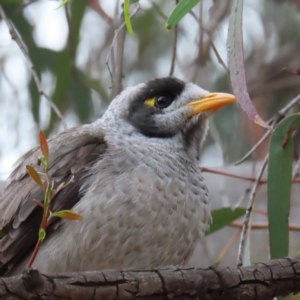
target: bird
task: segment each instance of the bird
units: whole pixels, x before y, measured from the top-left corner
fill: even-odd
[[[113,269],[144,268],[187,264],[197,243],[204,235],[211,222],[211,216],[208,191],[198,166],[201,153],[201,147],[207,134],[209,117],[220,108],[235,101],[234,95],[223,93],[211,93],[193,83],[170,76],[150,80],[132,87],[128,87],[112,100],[102,117],[91,123],[70,128],[48,140],[50,152],[49,173],[56,186],[71,179],[72,183],[58,193],[51,202],[51,208],[53,212],[64,209],[71,209],[83,217],[83,221],[56,220],[49,226],[45,239],[32,266],[44,273],[61,273]],[[26,170],[26,165],[30,165],[38,171],[43,171],[42,166],[38,164],[38,157],[42,155],[40,148],[36,147],[22,156],[17,162],[9,178],[7,187],[0,195],[0,275],[5,276],[15,275],[24,271],[38,237],[38,233],[43,211],[33,200],[43,202],[44,192],[30,177]]]

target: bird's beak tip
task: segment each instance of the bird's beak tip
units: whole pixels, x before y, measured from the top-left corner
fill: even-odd
[[[204,111],[211,110],[213,113],[222,107],[235,101],[236,99],[234,95],[225,93],[209,93],[205,95],[200,99],[189,103],[188,102],[187,106],[191,106],[192,108],[191,116],[196,115],[201,112]]]

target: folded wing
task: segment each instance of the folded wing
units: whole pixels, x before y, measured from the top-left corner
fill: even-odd
[[[42,155],[38,146],[28,152],[18,161],[15,169],[9,179],[9,184],[0,196],[0,276],[5,274],[25,255],[33,249],[38,237],[39,226],[42,218],[43,209],[38,206],[34,203],[33,198],[43,203],[44,193],[42,188],[31,179],[26,170],[26,165],[30,165],[40,172],[44,172],[43,167],[38,165],[38,157]],[[73,177],[73,182],[56,195],[51,204],[52,211],[56,211],[64,209],[71,209],[81,198],[80,186],[90,177],[88,171],[93,164],[101,159],[105,153],[107,146],[103,129],[89,125],[71,128],[53,138],[48,141],[50,152],[50,164],[49,173],[55,182],[55,187],[63,182],[67,182]],[[58,225],[58,220],[53,220],[46,235],[49,235]]]

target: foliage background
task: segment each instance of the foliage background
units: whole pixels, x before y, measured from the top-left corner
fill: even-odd
[[[61,2],[53,1],[9,1],[1,0],[1,4],[25,43],[30,57],[41,79],[43,88],[50,95],[65,117],[69,127],[82,123],[90,122],[100,117],[111,100],[117,94],[127,86],[143,82],[151,78],[169,75],[175,47],[176,53],[174,75],[188,81],[193,81],[209,91],[232,92],[227,67],[226,42],[229,17],[232,1],[203,0],[179,22],[176,47],[174,45],[176,30],[166,31],[165,26],[167,18],[176,5],[176,1],[159,1],[143,0],[139,1],[140,8],[131,20],[135,36],[129,35],[125,28],[119,29],[123,21],[122,1],[104,0],[72,0],[64,7],[57,9]],[[243,25],[245,56],[245,67],[249,93],[260,115],[266,120],[272,116],[283,106],[300,92],[300,78],[281,70],[285,68],[294,71],[299,67],[300,25],[300,0],[245,0]],[[17,45],[12,41],[4,22],[0,20],[0,161],[1,177],[5,178],[11,169],[12,163],[24,152],[37,144],[38,129],[46,131],[48,136],[54,135],[63,129],[61,123],[44,98],[39,95],[27,64]],[[201,165],[216,166],[234,162],[243,156],[249,149],[265,133],[264,129],[249,121],[237,105],[231,105],[217,112],[211,122],[211,130],[203,150]],[[251,156],[250,161],[262,160],[268,150],[268,140]],[[299,133],[295,134],[294,159],[298,159]],[[112,72],[113,83],[108,70],[107,62]],[[130,11],[136,10],[137,4],[133,4]],[[295,106],[294,111],[298,111],[300,106]]]
[[[122,9],[119,1],[78,0],[70,2],[67,6],[57,9],[60,3],[56,1],[3,1],[3,7],[27,45],[29,54],[38,73],[41,77],[43,86],[66,117],[69,126],[92,121],[101,116],[111,99],[126,86],[142,82],[150,78],[169,75],[174,39],[174,29],[168,32],[165,27],[167,17],[175,6],[175,1],[140,1],[141,8],[131,21],[136,36],[130,36],[125,29],[120,30],[109,62],[114,75],[114,84],[112,85],[106,63],[107,56],[113,40],[115,31],[123,21]],[[260,114],[266,119],[275,113],[286,101],[299,92],[299,77],[282,72],[282,68],[294,69],[298,67],[299,33],[299,1],[255,0],[257,1],[245,1],[244,14],[244,37],[247,81],[250,94]],[[0,48],[0,58],[1,78],[0,83],[1,169],[9,172],[10,166],[19,155],[37,143],[37,129],[47,130],[48,135],[56,133],[62,128],[55,113],[51,111],[45,99],[39,95],[24,58],[15,43],[10,38],[3,20],[0,24],[1,43]],[[230,91],[229,75],[216,56],[212,48],[212,41],[218,53],[226,65],[226,37],[231,1],[219,1],[203,0],[193,10],[193,14],[186,15],[179,24],[178,32],[177,51],[174,75],[194,82],[211,91]],[[257,140],[264,130],[248,121],[236,106],[231,106],[219,112],[213,119],[211,135],[207,141],[203,162],[212,165],[235,161]],[[266,143],[255,155],[260,158],[266,151]]]

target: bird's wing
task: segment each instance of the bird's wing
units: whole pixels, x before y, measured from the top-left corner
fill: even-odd
[[[26,165],[31,165],[39,172],[43,172],[43,166],[38,165],[38,157],[42,155],[38,146],[28,152],[18,161],[15,169],[9,179],[9,184],[0,196],[0,275],[4,273],[32,248],[37,240],[39,227],[42,217],[43,209],[37,206],[33,199],[43,202],[44,192],[42,188],[30,178],[26,170]],[[80,191],[80,187],[87,178],[87,172],[90,167],[104,155],[107,145],[104,139],[104,131],[100,127],[96,128],[92,125],[85,125],[71,128],[53,138],[48,140],[50,155],[50,162],[49,175],[54,179],[56,187],[63,182],[68,182],[73,177],[73,182],[55,196],[51,203],[53,211],[72,208],[81,198]]]

